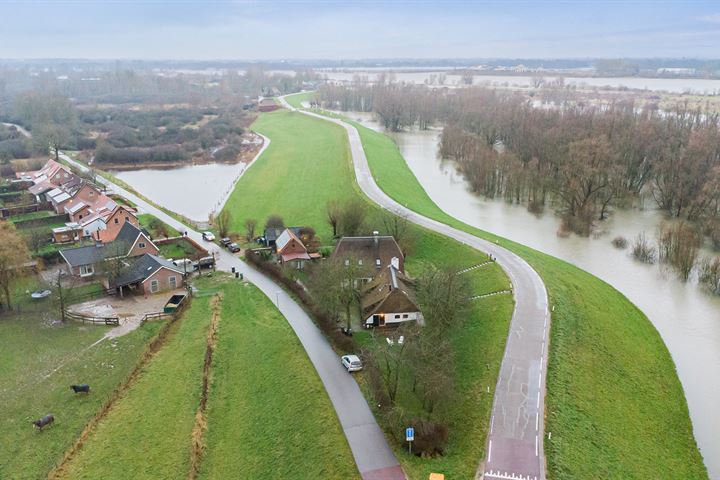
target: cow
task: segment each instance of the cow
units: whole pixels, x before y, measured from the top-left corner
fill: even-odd
[[[55,419],[54,418],[53,414],[49,414],[44,416],[38,420],[32,422],[32,424],[36,427],[41,431],[42,431],[43,427],[44,427],[53,423]]]
[[[90,389],[89,385],[87,384],[82,384],[78,385],[71,385],[70,388],[75,392],[73,393],[78,393],[82,392],[83,393],[89,393]]]

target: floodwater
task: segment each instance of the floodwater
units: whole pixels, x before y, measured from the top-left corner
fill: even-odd
[[[712,479],[720,480],[720,298],[708,294],[694,283],[683,283],[662,267],[642,264],[632,259],[627,250],[618,250],[611,245],[611,240],[620,234],[631,241],[639,232],[645,232],[649,238],[654,238],[657,226],[664,218],[651,201],[646,202],[645,209],[619,210],[603,225],[605,233],[597,238],[586,238],[573,235],[564,239],[556,235],[560,221],[551,212],[537,217],[521,206],[481,198],[470,191],[469,186],[452,162],[439,159],[437,155],[440,130],[428,130],[392,134],[408,164],[428,194],[444,211],[466,223],[494,233],[570,262],[608,282],[624,294],[647,315],[661,335],[673,358],[686,395],[697,441]],[[368,113],[344,113],[378,132],[383,130]]]
[[[593,88],[598,87],[624,88],[679,93],[690,92],[700,94],[720,94],[720,79],[674,78],[604,77],[581,77],[563,76],[565,83],[581,87]],[[501,87],[529,88],[532,84],[532,76],[496,75],[486,75],[478,74],[473,76],[473,84]],[[425,84],[433,75],[436,79],[442,72],[415,71],[391,72],[395,81],[419,84]],[[351,82],[356,75],[366,77],[371,82],[376,80],[379,72],[375,71],[324,71],[318,72],[329,79],[342,82]],[[459,86],[463,84],[461,75],[446,72],[444,86]],[[544,78],[549,81],[554,80],[558,76],[548,75]]]
[[[197,222],[206,222],[210,214],[217,210],[231,190],[239,177],[244,171],[246,164],[242,163],[234,164],[213,163],[209,164],[192,165],[169,169],[150,169],[119,171],[113,172],[116,177],[129,184],[136,190],[154,202]]]

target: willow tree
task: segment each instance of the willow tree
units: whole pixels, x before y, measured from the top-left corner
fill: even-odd
[[[12,284],[19,276],[18,274],[29,259],[29,254],[27,246],[24,240],[18,233],[12,223],[7,221],[0,221],[0,289],[4,298],[4,302],[0,299],[0,309],[6,308],[12,311],[11,297],[10,293]]]

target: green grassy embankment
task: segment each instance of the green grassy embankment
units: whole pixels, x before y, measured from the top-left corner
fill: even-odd
[[[397,201],[426,216],[499,244],[517,253],[530,263],[544,279],[554,310],[552,322],[546,405],[546,432],[552,432],[552,438],[544,443],[550,479],[597,478],[659,478],[663,477],[704,479],[707,473],[694,438],[686,401],[671,357],[659,334],[643,313],[618,291],[596,277],[566,262],[460,222],[442,211],[428,196],[407,165],[394,142],[386,136],[352,122],[358,129],[374,176],[380,188]],[[305,97],[290,97],[296,106]]]
[[[252,129],[272,139],[270,146],[238,183],[226,206],[232,213],[236,229],[242,231],[245,218],[254,218],[262,223],[269,214],[280,214],[288,225],[305,225],[313,227],[327,244],[331,240],[331,231],[325,219],[325,207],[328,201],[364,198],[355,183],[345,132],[341,127],[297,113],[281,110],[259,116]],[[513,305],[510,294],[475,301],[472,312],[464,322],[447,332],[457,354],[455,382],[458,400],[447,413],[451,429],[450,441],[444,457],[425,459],[409,455],[402,444],[393,444],[398,458],[411,478],[424,479],[433,471],[441,471],[455,478],[472,478],[483,452],[489,423],[492,395],[486,393],[487,387],[495,385],[503,352]],[[460,269],[485,262],[488,256],[455,241],[412,225],[410,229],[417,240],[414,250],[407,259],[406,267],[411,274],[420,272],[424,264],[447,265]],[[509,283],[497,265],[491,264],[479,271],[469,272],[476,293],[481,294],[504,289]],[[368,201],[368,229],[383,230],[382,215],[389,215]],[[407,406],[401,394],[399,403],[413,409],[410,398]]]
[[[214,302],[219,302],[220,313],[206,414],[207,427],[202,440],[206,447],[199,460],[200,475],[210,478],[311,478],[316,475],[350,479],[356,472],[354,463],[329,399],[294,333],[273,306],[255,287],[217,277],[198,281],[199,291],[190,307],[172,327],[166,342],[88,436],[83,445],[64,467],[61,478],[186,478],[190,467],[194,426],[202,392],[204,362]],[[216,298],[218,291],[223,293],[222,300]]]

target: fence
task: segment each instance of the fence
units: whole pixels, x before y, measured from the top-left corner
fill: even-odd
[[[88,323],[97,324],[101,324],[113,326],[119,326],[119,317],[109,317],[91,316],[83,315],[75,313],[69,311],[65,311],[64,316],[73,320],[82,321],[83,324]]]

